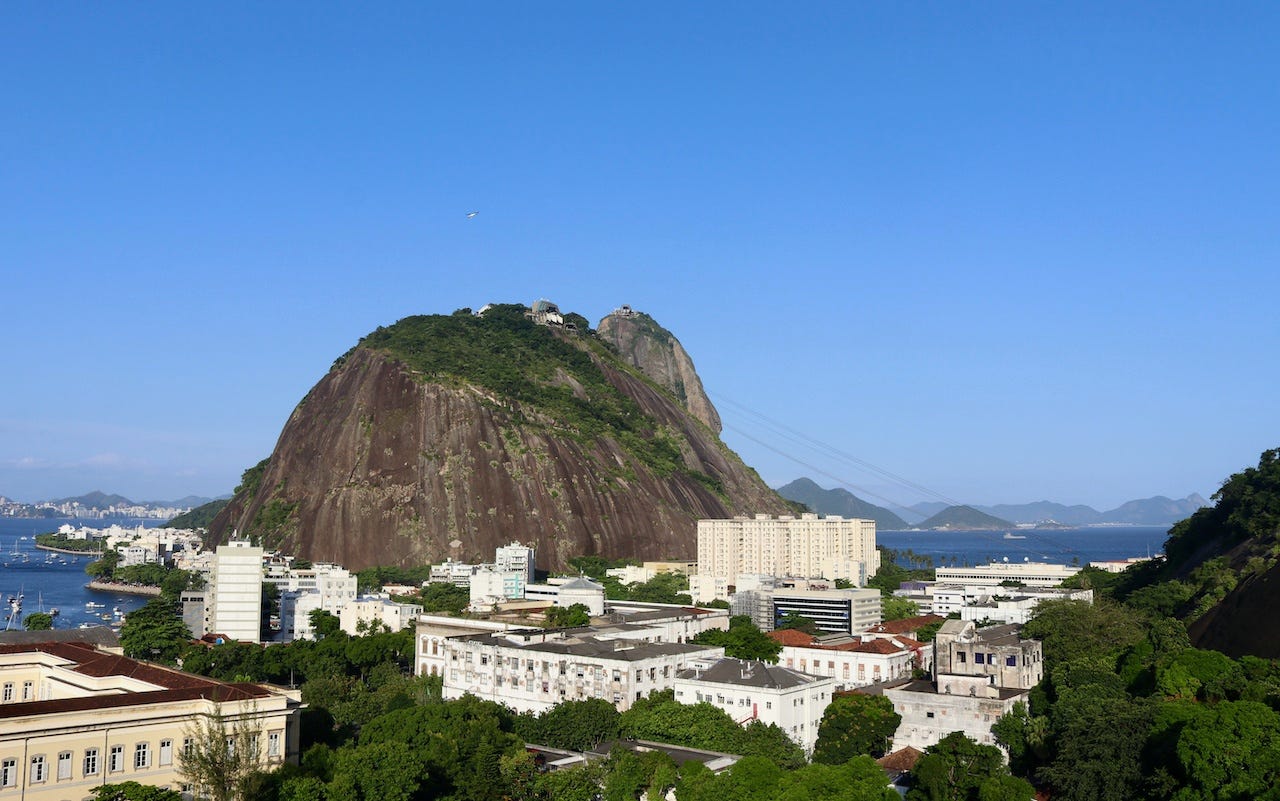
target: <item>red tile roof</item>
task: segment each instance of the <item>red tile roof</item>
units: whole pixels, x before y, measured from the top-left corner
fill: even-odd
[[[868,630],[873,633],[884,634],[904,634],[911,633],[926,625],[945,620],[943,616],[933,615],[924,615],[891,621],[880,624]]]
[[[17,717],[36,714],[84,710],[206,698],[217,701],[244,700],[267,697],[271,692],[257,684],[229,684],[193,674],[104,652],[84,643],[64,642],[0,644],[0,654],[15,654],[41,652],[70,661],[67,669],[92,677],[124,676],[158,686],[163,689],[103,695],[13,703],[0,705],[0,718]]]
[[[815,638],[812,636],[803,632],[792,629],[783,629],[768,632],[768,636],[783,645],[799,647],[811,646]]]

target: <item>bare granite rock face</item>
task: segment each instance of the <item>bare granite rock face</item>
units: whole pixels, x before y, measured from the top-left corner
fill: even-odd
[[[697,518],[789,511],[784,501],[716,437],[720,425],[687,356],[676,342],[667,352],[688,396],[702,399],[687,411],[675,398],[616,359],[584,347],[609,384],[634,400],[646,417],[645,424],[675,445],[685,466],[672,470],[658,470],[639,459],[618,435],[582,436],[535,409],[463,380],[426,380],[386,351],[357,346],[320,380],[293,412],[253,485],[243,487],[210,526],[214,542],[226,541],[236,530],[305,560],[338,562],[355,571],[369,566],[434,564],[448,557],[471,562],[492,560],[495,548],[515,540],[536,546],[539,567],[560,570],[571,556],[590,554],[647,559],[695,557]],[[639,335],[626,337],[637,353],[664,351],[643,345]],[[578,393],[571,377],[554,379]],[[550,332],[572,344],[573,333]]]
[[[718,434],[722,431],[722,424],[717,411],[705,391],[691,359],[678,340],[668,331],[646,314],[624,307],[601,319],[597,327],[600,337],[614,346],[622,357],[650,378],[670,391],[692,415]]]

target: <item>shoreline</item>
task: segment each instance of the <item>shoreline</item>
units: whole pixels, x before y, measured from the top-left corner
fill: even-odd
[[[161,595],[161,589],[157,587],[109,582],[104,582],[95,580],[84,585],[87,589],[105,592],[152,597]]]
[[[38,543],[34,545],[35,549],[70,555],[85,556],[94,556],[101,558],[103,552],[99,551],[76,550],[44,545]]]

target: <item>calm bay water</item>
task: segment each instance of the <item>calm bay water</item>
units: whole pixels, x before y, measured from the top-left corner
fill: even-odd
[[[954,558],[959,565],[975,565],[1006,558],[1010,561],[1037,561],[1070,564],[1077,559],[1081,564],[1097,560],[1114,560],[1160,554],[1170,526],[1109,526],[1061,529],[1011,529],[1007,531],[877,531],[878,545],[901,551],[910,549],[916,553],[933,557],[935,566],[950,565]]]
[[[34,535],[56,530],[65,523],[101,528],[115,523],[133,528],[140,524],[150,527],[163,523],[159,520],[123,519],[99,520],[0,518],[0,610],[4,613],[0,628],[8,621],[9,606],[2,601],[21,592],[24,596],[21,617],[13,622],[13,628],[21,628],[21,619],[32,613],[59,608],[59,613],[54,622],[55,628],[74,628],[85,622],[107,624],[100,616],[106,613],[110,619],[115,606],[128,613],[148,600],[144,597],[92,591],[84,586],[90,580],[83,570],[93,557],[52,554],[35,548]],[[87,609],[87,602],[102,604],[103,608]]]

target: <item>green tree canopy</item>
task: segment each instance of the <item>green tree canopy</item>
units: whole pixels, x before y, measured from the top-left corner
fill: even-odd
[[[24,620],[24,628],[29,631],[40,630],[49,630],[53,628],[53,618],[50,614],[42,612],[38,612],[28,615]]]
[[[855,756],[866,755],[879,758],[886,753],[894,733],[901,721],[901,716],[894,709],[891,701],[886,697],[849,693],[834,697],[823,714],[812,759],[816,764],[843,765]]]
[[[181,611],[177,602],[163,596],[159,596],[150,600],[140,608],[127,614],[120,633],[120,643],[126,656],[174,665],[177,659],[190,644],[193,638],[181,616]]]
[[[700,633],[690,640],[694,643],[723,647],[727,656],[738,658],[776,663],[782,646],[759,629],[748,616],[732,616],[728,630],[709,629]]]

